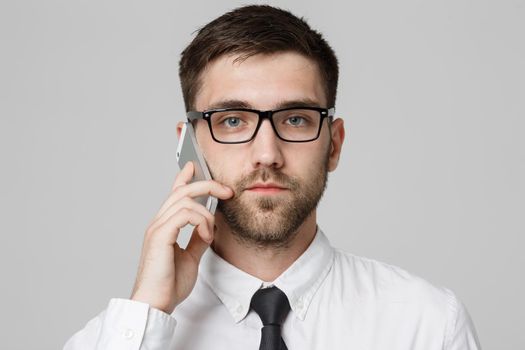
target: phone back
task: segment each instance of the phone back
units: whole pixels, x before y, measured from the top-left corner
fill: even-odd
[[[192,161],[195,168],[194,175],[191,181],[192,182],[196,181],[211,180],[212,178],[201,151],[198,146],[195,136],[193,127],[191,123],[186,122],[181,132],[181,138],[178,145],[176,154],[179,167],[182,169],[188,161]],[[217,203],[217,198],[210,196],[202,196],[200,197],[196,197],[195,200],[205,206],[213,215],[215,211]]]

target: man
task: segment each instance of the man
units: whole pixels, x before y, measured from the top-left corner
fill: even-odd
[[[348,254],[332,248],[316,222],[316,208],[326,185],[327,173],[336,169],[345,135],[343,120],[333,118],[339,67],[335,55],[325,40],[302,20],[285,11],[268,6],[246,6],[225,14],[203,27],[181,56],[180,75],[188,117],[195,126],[196,137],[215,181],[190,182],[195,167],[189,162],[177,176],[171,193],[146,231],[136,282],[130,299],[111,299],[108,308],[68,341],[64,349],[388,349],[454,350],[479,348],[473,325],[465,309],[450,290],[436,287],[396,267]],[[195,197],[210,194],[220,199],[216,216],[195,201]],[[182,250],[176,242],[180,229],[188,224],[196,226],[188,246]]]

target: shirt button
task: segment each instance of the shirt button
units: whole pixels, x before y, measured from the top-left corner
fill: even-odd
[[[130,329],[127,329],[124,333],[124,337],[127,339],[132,339],[134,336],[134,331]]]
[[[299,299],[296,305],[296,306],[299,310],[303,309],[304,305],[303,301],[301,300],[303,299]]]
[[[237,313],[241,314],[243,312],[243,308],[242,305],[239,305],[236,310]]]

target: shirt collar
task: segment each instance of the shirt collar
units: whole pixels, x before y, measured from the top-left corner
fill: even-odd
[[[334,252],[323,232],[318,228],[315,237],[305,252],[271,284],[282,290],[287,296],[292,310],[299,319],[304,320],[313,297],[328,273],[333,264]],[[215,253],[212,249],[208,249],[202,257],[200,267],[200,275],[225,306],[236,322],[240,322],[249,313],[251,298],[260,287],[269,285],[230,264]]]

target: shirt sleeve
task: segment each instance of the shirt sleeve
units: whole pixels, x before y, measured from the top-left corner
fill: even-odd
[[[144,303],[125,299],[114,298],[110,300],[108,307],[97,316],[88,322],[84,328],[72,336],[64,346],[64,350],[164,350],[171,349],[176,322],[173,317]]]
[[[448,290],[449,296],[449,306],[450,310],[449,315],[449,325],[444,349],[449,350],[481,350],[481,348],[473,322],[465,306],[454,294],[454,293]]]

